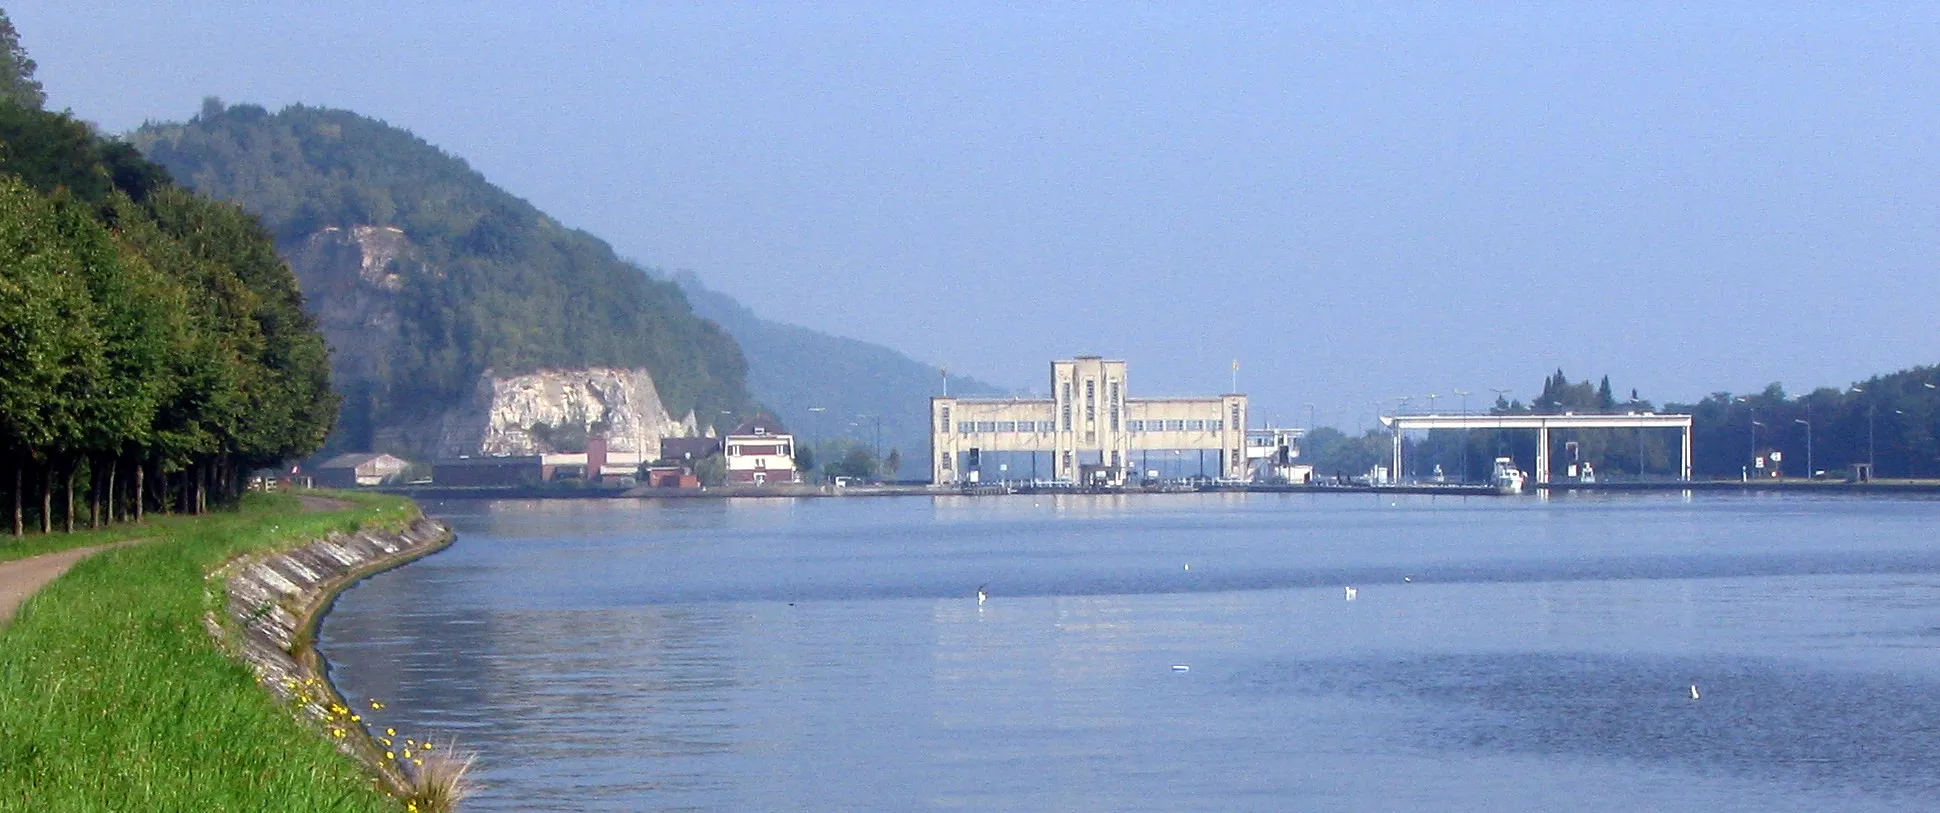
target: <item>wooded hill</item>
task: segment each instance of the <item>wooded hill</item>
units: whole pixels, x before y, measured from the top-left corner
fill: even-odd
[[[903,469],[890,475],[912,480],[929,477],[930,396],[941,393],[941,370],[887,347],[763,318],[729,296],[706,288],[695,275],[682,274],[675,277],[699,314],[722,325],[741,345],[749,361],[749,387],[754,397],[782,418],[798,437],[815,442],[830,463],[841,439],[875,450],[875,420],[880,417],[882,455],[898,449]],[[964,396],[999,396],[1013,391],[963,376],[951,378],[950,392]]]
[[[329,392],[326,348],[304,308],[295,280],[257,220],[239,209],[177,188],[163,169],[142,159],[128,144],[99,137],[81,120],[39,109],[39,98],[9,92],[0,103],[0,456],[15,536],[31,518],[45,531],[77,524],[76,492],[85,499],[87,524],[139,517],[148,506],[202,511],[214,497],[238,493],[249,469],[313,453],[334,421],[338,400]],[[25,74],[9,24],[0,33],[14,55],[12,81]]]
[[[606,243],[587,233],[564,227],[528,203],[493,185],[471,167],[404,130],[346,111],[293,105],[273,114],[263,108],[208,100],[199,115],[185,123],[147,125],[129,136],[132,143],[192,189],[239,205],[262,219],[286,255],[300,254],[310,239],[329,230],[386,227],[398,229],[410,246],[378,271],[386,287],[310,289],[313,310],[376,308],[369,318],[395,328],[371,333],[382,346],[338,354],[373,360],[363,367],[336,366],[336,384],[346,397],[340,445],[363,446],[378,428],[422,419],[457,402],[487,369],[504,376],[548,368],[616,367],[648,369],[670,414],[708,416],[746,409],[745,364],[737,344],[717,326],[696,316],[675,284],[652,278],[617,257]],[[334,300],[354,293],[368,302]]]

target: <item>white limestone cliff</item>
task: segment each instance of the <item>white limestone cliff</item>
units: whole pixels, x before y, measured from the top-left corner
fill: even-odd
[[[533,454],[550,451],[582,452],[583,448],[560,448],[559,437],[579,438],[603,433],[612,452],[635,452],[650,456],[658,452],[660,439],[693,434],[692,420],[674,420],[663,405],[650,374],[644,369],[596,368],[544,370],[522,375],[500,377],[486,371],[470,398],[445,416],[438,446],[438,457]]]

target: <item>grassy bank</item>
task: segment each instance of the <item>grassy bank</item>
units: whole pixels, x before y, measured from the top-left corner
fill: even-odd
[[[356,509],[305,514],[294,497],[251,494],[241,511],[145,523],[135,535],[150,541],[85,560],[25,605],[12,625],[0,631],[0,811],[397,811],[401,805],[375,788],[360,768],[271,699],[248,670],[220,653],[203,626],[203,615],[216,604],[204,575],[237,553],[289,547],[364,523],[402,522],[415,509],[405,500],[373,495],[350,496]]]

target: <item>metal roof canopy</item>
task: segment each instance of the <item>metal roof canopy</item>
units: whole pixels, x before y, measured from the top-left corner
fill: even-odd
[[[1412,430],[1461,429],[1532,429],[1538,432],[1538,449],[1535,479],[1538,486],[1550,482],[1550,431],[1556,429],[1677,429],[1681,431],[1680,480],[1692,480],[1692,453],[1691,444],[1693,417],[1688,414],[1627,413],[1623,414],[1499,415],[1401,415],[1379,416],[1381,423],[1395,433]],[[1402,470],[1402,445],[1397,438],[1392,451],[1393,470],[1398,478]]]

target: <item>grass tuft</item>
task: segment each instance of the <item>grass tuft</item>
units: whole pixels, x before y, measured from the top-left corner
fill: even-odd
[[[401,762],[407,782],[406,805],[410,813],[454,813],[474,788],[469,774],[476,760],[476,753],[457,750],[455,744],[449,743],[442,748],[431,748],[428,743],[423,754]]]

